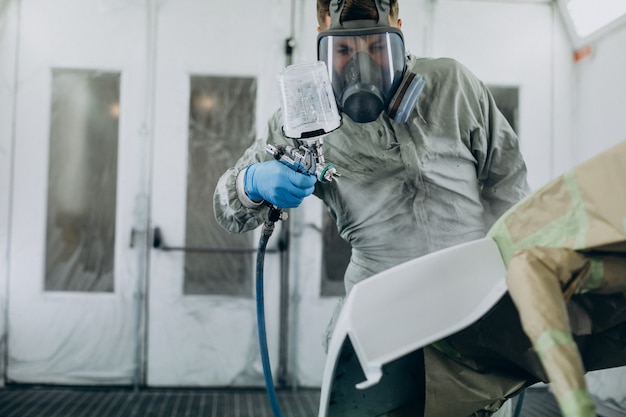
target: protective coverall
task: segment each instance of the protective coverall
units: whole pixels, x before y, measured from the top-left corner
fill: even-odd
[[[500,111],[485,85],[460,64],[452,59],[432,59],[409,57],[407,63],[408,69],[421,75],[426,83],[416,107],[406,124],[393,123],[384,113],[372,123],[356,123],[344,116],[342,126],[327,136],[323,144],[326,161],[335,165],[342,177],[328,184],[317,183],[314,194],[323,200],[331,215],[335,219],[339,233],[352,246],[352,255],[344,279],[347,294],[355,283],[398,264],[434,251],[483,237],[497,218],[529,192],[526,176],[526,167],[521,154],[517,137]],[[267,138],[258,139],[218,181],[214,199],[214,209],[217,222],[231,233],[246,232],[259,226],[267,217],[268,208],[264,206],[257,209],[246,208],[238,198],[235,183],[238,174],[252,163],[270,159],[265,150],[266,143],[294,145],[282,135],[282,117],[279,110],[270,120]],[[332,333],[333,323],[338,314],[341,300],[326,333],[325,346]]]
[[[342,126],[324,139],[324,154],[327,162],[334,164],[341,176],[338,180],[325,184],[317,183],[313,194],[322,199],[336,223],[340,234],[352,247],[351,259],[345,275],[345,285],[347,294],[355,283],[398,264],[437,250],[484,237],[494,220],[528,193],[525,164],[520,151],[517,137],[500,111],[485,85],[455,60],[419,58],[410,56],[406,68],[423,76],[425,86],[414,111],[406,124],[395,124],[383,113],[375,122],[358,124],[344,116]],[[257,140],[219,180],[214,198],[214,209],[217,222],[230,232],[239,233],[257,228],[267,217],[267,207],[247,208],[239,200],[236,189],[236,176],[250,164],[271,159],[265,150],[266,143],[294,145],[282,135],[282,117],[279,110],[270,120],[267,138]],[[333,327],[332,320],[325,337],[329,338]]]

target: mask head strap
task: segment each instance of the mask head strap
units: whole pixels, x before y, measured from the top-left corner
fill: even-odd
[[[346,0],[331,0],[329,7],[329,11],[331,19],[331,23],[329,29],[352,29],[368,27],[377,27],[382,26],[389,27],[390,0],[374,0],[378,13],[378,21],[370,20],[352,20],[344,22],[341,22],[341,15],[346,2]]]

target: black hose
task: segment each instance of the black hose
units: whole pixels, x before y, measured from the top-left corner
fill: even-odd
[[[265,383],[268,396],[274,417],[282,417],[282,413],[280,409],[271,371],[267,342],[264,309],[264,288],[263,281],[264,259],[268,241],[274,229],[274,223],[280,216],[280,211],[272,208],[270,210],[270,220],[265,222],[262,231],[257,252],[256,269],[256,297],[257,319],[258,336]],[[278,213],[272,212],[274,209]]]

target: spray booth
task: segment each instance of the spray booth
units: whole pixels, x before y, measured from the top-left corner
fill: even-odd
[[[316,0],[231,0],[0,0],[0,383],[6,384],[161,387],[265,387],[257,337],[254,292],[254,264],[259,232],[229,235],[214,220],[212,200],[217,180],[255,139],[265,135],[267,121],[280,104],[276,76],[285,66],[316,60]],[[623,120],[626,113],[626,28],[621,10],[610,11],[603,28],[577,32],[576,19],[571,20],[567,1],[533,0],[400,0],[400,15],[406,46],[413,55],[456,58],[487,84],[502,112],[518,134],[531,188],[537,189],[570,168],[626,138]],[[278,388],[321,388],[327,356],[321,340],[338,300],[345,295],[343,276],[350,252],[320,201],[310,197],[281,224],[268,244],[265,266],[266,319],[269,354]],[[587,375],[593,395],[626,408],[626,371],[620,368]]]

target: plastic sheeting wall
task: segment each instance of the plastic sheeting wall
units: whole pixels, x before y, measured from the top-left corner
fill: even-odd
[[[9,217],[10,213],[9,198],[11,183],[12,151],[12,123],[13,119],[15,70],[16,30],[16,24],[14,4],[3,0],[0,4],[0,358],[6,357],[6,319],[7,299],[6,294],[7,282]],[[4,360],[0,360],[0,374],[5,375],[6,369]],[[4,385],[4,377],[0,381],[0,385]]]
[[[528,179],[532,188],[536,188],[544,183],[554,175],[552,166],[554,155],[552,147],[553,139],[552,103],[556,79],[553,71],[555,50],[564,47],[556,42],[553,35],[553,11],[550,3],[534,2],[519,3],[484,1],[444,0],[433,3],[433,27],[432,56],[452,56],[465,65],[489,86],[515,87],[519,89],[519,123],[517,131],[528,169]],[[533,22],[531,31],[528,26],[529,21]]]
[[[573,116],[572,120],[575,158],[576,162],[582,161],[610,147],[620,141],[626,140],[625,116],[626,112],[626,55],[624,51],[626,47],[626,24],[618,28],[592,43],[592,54],[578,62],[574,68],[576,99],[573,105]]]

